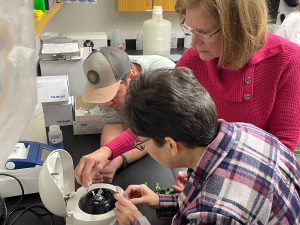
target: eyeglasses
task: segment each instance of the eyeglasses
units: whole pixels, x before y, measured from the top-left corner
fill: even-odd
[[[143,151],[145,148],[145,142],[151,139],[152,138],[148,138],[143,141],[140,141],[138,137],[136,136],[134,140],[133,147],[133,148],[137,148],[138,150]]]
[[[217,30],[210,33],[204,33],[195,29],[194,29],[190,27],[185,24],[185,20],[184,19],[180,25],[181,28],[185,34],[190,34],[190,35],[194,34],[195,35],[199,38],[203,40],[205,40],[209,39],[214,35],[220,31],[220,28],[217,29]]]

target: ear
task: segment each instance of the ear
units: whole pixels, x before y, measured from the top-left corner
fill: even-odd
[[[179,151],[178,144],[173,138],[169,137],[165,137],[164,139],[170,150],[172,155],[173,156],[177,155]]]
[[[132,69],[130,69],[129,76],[129,78],[130,80],[134,78],[136,74],[136,71]]]

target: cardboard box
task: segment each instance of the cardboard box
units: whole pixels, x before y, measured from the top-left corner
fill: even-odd
[[[42,103],[44,115],[45,122],[45,126],[48,127],[51,125],[58,125],[63,126],[72,125],[73,123],[73,97],[70,97],[68,102],[66,103],[61,103],[53,104],[55,103],[50,104],[46,103]]]
[[[97,114],[85,114],[85,115],[78,113],[81,111],[88,111],[98,105],[96,104],[83,102],[81,96],[76,96],[74,100],[74,107],[75,115],[73,123],[73,134],[75,135],[88,134],[92,134],[101,133],[104,123],[102,117],[101,111]]]
[[[38,101],[42,103],[60,103],[65,102],[66,104],[69,100],[70,95],[68,75],[59,75],[55,76],[45,76],[37,77],[37,87]]]
[[[102,131],[103,125],[104,125],[102,120],[100,121],[96,121],[93,120],[89,121],[73,121],[73,134],[76,135],[93,134],[101,133]]]
[[[79,96],[83,95],[84,90],[86,83],[86,78],[83,69],[83,63],[90,53],[88,48],[82,48],[80,49],[81,53],[81,59],[75,60],[62,60],[64,59],[56,60],[40,60],[40,64],[41,72],[42,77],[47,76],[55,76],[59,74],[67,74],[69,79],[70,93],[71,96]]]

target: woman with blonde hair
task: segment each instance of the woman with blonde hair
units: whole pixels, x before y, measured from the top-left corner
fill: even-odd
[[[216,105],[219,118],[232,122],[244,122],[251,123],[273,134],[292,151],[296,148],[300,134],[300,48],[296,45],[285,40],[273,34],[267,32],[268,14],[266,0],[177,0],[176,11],[181,14],[183,32],[192,34],[192,45],[183,55],[176,67],[186,67],[192,69],[201,85],[205,87],[212,97]]]

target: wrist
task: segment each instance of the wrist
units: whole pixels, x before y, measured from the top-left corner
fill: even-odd
[[[114,159],[113,160],[116,166],[116,169],[118,169],[122,167],[123,161],[122,157],[120,156],[119,156]]]
[[[112,150],[106,146],[101,147],[98,151],[102,153],[101,154],[107,159],[110,159],[112,155]]]
[[[128,161],[125,155],[123,154],[119,156],[121,158],[121,162],[122,162],[120,166],[122,168],[126,167],[128,163]]]

